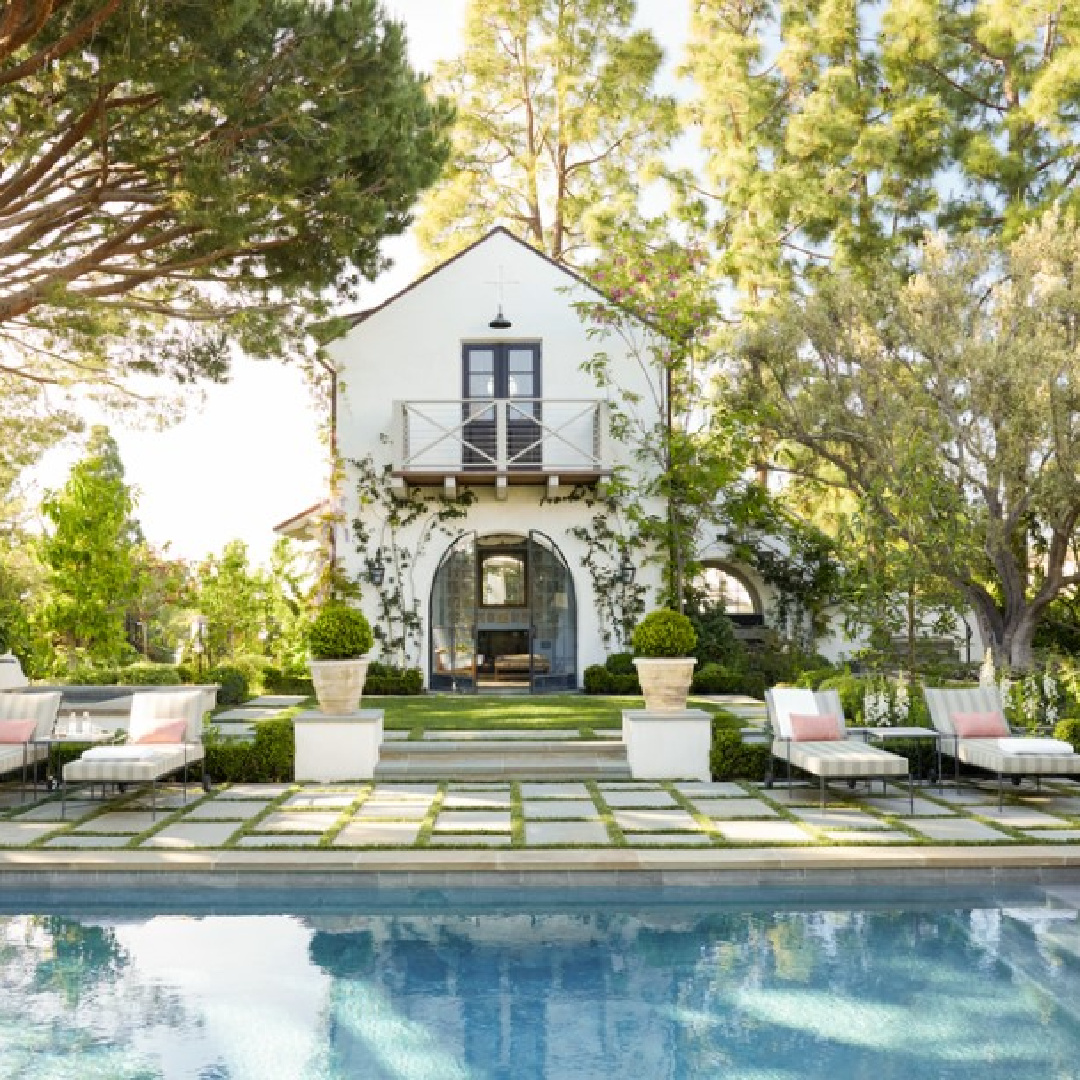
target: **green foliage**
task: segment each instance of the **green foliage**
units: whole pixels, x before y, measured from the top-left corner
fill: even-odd
[[[141,583],[134,555],[139,538],[139,528],[133,517],[133,498],[126,484],[118,449],[107,428],[98,425],[92,429],[85,457],[74,465],[62,491],[46,496],[41,508],[51,528],[41,540],[41,557],[47,569],[48,600],[42,619],[63,651],[82,650],[92,661],[119,662],[126,647],[125,614],[128,604],[138,595]]]
[[[0,210],[0,231],[21,240],[0,259],[1,292],[11,300],[0,312],[10,342],[23,356],[5,369],[43,388],[80,382],[105,395],[132,374],[160,372],[186,383],[201,376],[222,378],[233,342],[255,357],[303,351],[311,315],[324,313],[330,293],[349,301],[361,276],[372,278],[385,265],[379,241],[405,229],[416,194],[436,178],[447,152],[448,103],[430,98],[407,62],[405,35],[375,0],[265,0],[192,0],[181,4],[40,4],[0,45],[8,80],[2,130],[6,171],[21,178],[19,197]]]
[[[692,655],[697,639],[696,634],[689,618],[681,613],[664,609],[658,609],[648,614],[635,629],[632,636],[632,644],[635,655],[642,657],[686,657]]]
[[[1053,737],[1070,743],[1076,751],[1080,751],[1080,718],[1065,718],[1057,722],[1053,732]]]
[[[675,133],[675,102],[654,90],[663,54],[650,32],[634,29],[635,0],[470,0],[466,9],[463,50],[460,59],[437,67],[437,85],[458,107],[450,169],[426,199],[418,231],[424,252],[434,260],[451,256],[497,223],[509,226],[557,261],[578,262],[609,232],[611,216],[634,214],[640,173],[647,160],[666,146]]]
[[[175,665],[159,663],[140,662],[118,669],[118,682],[122,685],[178,685],[183,681],[179,667]]]
[[[591,665],[584,670],[583,681],[584,689],[587,694],[622,695],[641,695],[641,690],[636,673],[612,672],[606,665]]]
[[[258,722],[252,742],[224,740],[210,724],[204,730],[205,757],[207,773],[215,783],[280,783],[293,781],[295,750],[294,724],[290,717]]]
[[[603,666],[613,675],[628,675],[636,678],[636,669],[633,663],[633,654],[629,652],[619,652],[608,655]]]
[[[95,665],[87,663],[82,663],[64,669],[63,674],[57,674],[50,680],[62,685],[116,685],[120,680],[120,668],[108,665]]]
[[[720,606],[709,606],[690,611],[689,617],[697,637],[697,641],[693,654],[701,664],[737,664],[745,660],[745,650],[741,642],[737,639],[733,622]]]
[[[864,699],[867,687],[867,680],[848,672],[844,672],[827,677],[818,683],[818,690],[836,690],[839,694],[844,715],[847,723],[862,724],[864,712]]]
[[[767,775],[771,754],[771,747],[767,744],[748,744],[743,742],[739,731],[724,728],[714,723],[712,729],[712,739],[710,751],[710,771],[714,781],[729,780],[763,781]]]
[[[250,699],[251,695],[247,669],[226,663],[207,670],[203,680],[206,684],[218,684],[217,706],[225,708],[237,706]]]
[[[376,661],[369,664],[364,689],[366,695],[419,695],[423,689],[423,677],[419,667],[402,668]]]
[[[309,628],[308,641],[312,658],[316,660],[333,660],[359,658],[369,651],[373,643],[373,636],[369,623],[361,611],[341,603],[333,603],[322,606]]]

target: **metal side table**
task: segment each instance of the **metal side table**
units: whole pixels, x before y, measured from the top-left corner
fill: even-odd
[[[934,744],[936,773],[939,791],[943,793],[943,777],[941,747],[941,735],[936,729],[918,726],[853,726],[847,728],[848,734],[858,734],[867,742],[874,741],[883,745],[891,740],[914,740],[927,739],[932,740]],[[932,787],[932,777],[929,783]]]
[[[54,748],[67,744],[89,745],[107,743],[114,739],[115,731],[92,728],[88,730],[58,730],[48,735],[36,737],[30,741],[33,746],[44,746],[46,750],[45,791],[55,791],[59,786],[58,770],[54,765]],[[37,790],[37,773],[35,767],[33,788],[35,795]]]

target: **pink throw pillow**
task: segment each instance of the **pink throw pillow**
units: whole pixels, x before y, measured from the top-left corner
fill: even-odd
[[[953,713],[951,718],[955,732],[960,738],[977,738],[1008,737],[1010,733],[1006,719],[1000,712],[977,712],[973,713]]]
[[[798,714],[791,714],[789,718],[793,741],[838,741],[842,739],[840,718],[834,715]]]
[[[33,718],[26,720],[0,720],[0,744],[19,744],[26,743],[34,734],[37,723]]]
[[[187,722],[183,719],[158,722],[152,726],[145,727],[133,737],[129,738],[129,743],[136,744],[158,743],[171,744],[178,744],[184,742]]]

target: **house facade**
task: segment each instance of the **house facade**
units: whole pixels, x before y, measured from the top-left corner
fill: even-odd
[[[606,494],[615,470],[645,486],[640,455],[613,433],[613,418],[640,414],[641,430],[649,430],[664,404],[647,362],[648,327],[629,339],[625,328],[602,332],[584,317],[580,305],[603,300],[590,283],[498,227],[482,239],[377,307],[352,317],[350,328],[327,348],[335,370],[335,449],[341,468],[329,518],[317,507],[277,527],[280,534],[311,536],[313,522],[330,529],[334,557],[348,578],[361,582],[361,603],[376,633],[381,660],[420,667],[431,689],[522,688],[548,690],[577,688],[586,667],[623,648],[633,615],[658,604],[661,568],[635,547],[628,523]],[[771,600],[770,588],[746,567],[731,566],[716,544],[702,548],[706,584],[745,632],[761,627]],[[587,365],[602,353],[610,376],[600,384]]]

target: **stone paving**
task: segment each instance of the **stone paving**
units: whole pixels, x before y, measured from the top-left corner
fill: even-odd
[[[1063,847],[1080,843],[1080,783],[1056,780],[1009,789],[1003,809],[998,811],[996,784],[920,788],[913,812],[901,788],[861,793],[840,786],[830,791],[828,807],[820,809],[816,785],[773,788],[734,782],[565,782],[285,784],[220,786],[207,795],[192,789],[186,803],[178,787],[159,790],[158,812],[153,815],[145,792],[135,790],[107,800],[72,799],[62,819],[57,796],[21,791],[14,783],[0,788],[0,849],[117,849],[222,851],[255,848],[310,849],[543,848],[730,848],[861,845],[996,846],[1039,845]]]

